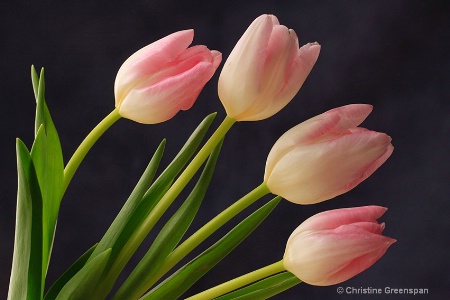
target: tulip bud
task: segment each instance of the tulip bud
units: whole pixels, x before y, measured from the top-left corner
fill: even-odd
[[[373,106],[362,104],[354,104],[333,109],[299,124],[282,135],[272,148],[267,158],[264,179],[271,192],[297,204],[313,204],[327,200],[349,191],[367,178],[386,161],[393,151],[390,137],[385,134],[357,127],[371,112]]]
[[[291,235],[288,240],[283,261],[285,268],[306,283],[319,286],[326,286],[340,283],[360,273],[375,263],[396,240],[382,235],[384,223],[379,224],[376,220],[384,214],[387,208],[376,206],[364,206],[366,207],[346,208],[322,212],[311,217],[301,224]]]
[[[276,17],[272,15],[263,15],[254,20],[238,42],[225,63],[219,78],[218,89],[219,98],[224,106],[228,116],[238,121],[253,121],[265,119],[275,114],[288,104],[299,90],[317,60],[321,48],[316,42],[305,45],[299,49],[298,37],[293,30],[281,25]]]
[[[205,46],[200,45],[187,48],[193,42],[194,30],[186,30],[173,33],[141,49],[128,58],[119,69],[115,82],[115,104],[121,116],[145,124],[153,124],[163,122],[173,117],[178,111],[189,109],[194,103],[202,89],[213,75],[221,60],[221,53],[217,51],[211,51]]]

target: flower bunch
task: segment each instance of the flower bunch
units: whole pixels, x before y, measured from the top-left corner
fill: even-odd
[[[282,198],[297,204],[312,204],[328,200],[351,190],[377,170],[392,154],[391,138],[386,134],[358,127],[372,111],[372,105],[352,104],[332,109],[299,124],[280,137],[268,155],[261,183],[181,242],[196,215],[207,192],[225,135],[237,121],[257,121],[273,116],[290,102],[300,89],[318,58],[321,46],[317,43],[309,43],[300,47],[296,32],[283,26],[274,15],[261,15],[249,26],[225,62],[218,81],[218,94],[227,116],[204,143],[204,138],[216,115],[208,115],[197,127],[178,154],[164,170],[158,172],[166,141],[161,142],[136,186],[103,237],[84,254],[46,290],[46,275],[49,265],[60,203],[77,169],[93,145],[110,126],[123,117],[146,125],[168,121],[181,110],[187,110],[194,104],[201,91],[217,70],[222,59],[221,53],[201,45],[189,47],[194,37],[194,30],[179,31],[146,46],[129,57],[119,69],[114,86],[116,108],[87,135],[65,166],[60,141],[44,96],[44,71],[38,74],[32,66],[32,80],[36,101],[35,139],[30,151],[21,140],[17,140],[18,184],[16,234],[8,299],[161,299],[175,299],[181,297],[192,285],[239,245],[275,208]],[[346,280],[365,270],[378,260],[395,240],[382,235],[385,225],[376,221],[387,210],[379,205],[339,209],[320,213],[304,221],[290,236],[282,260],[190,297],[189,299],[231,299],[253,295],[266,299],[303,281],[313,285],[332,285]],[[187,197],[163,226],[146,253],[122,283],[117,279],[146,237],[194,177],[197,181]],[[206,250],[171,274],[166,275],[200,244],[239,213],[267,194],[275,194],[274,198],[262,205]],[[203,167],[201,175],[195,175]]]

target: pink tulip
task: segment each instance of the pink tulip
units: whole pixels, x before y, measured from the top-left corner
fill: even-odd
[[[384,214],[387,208],[376,206],[364,206],[366,207],[346,208],[322,212],[311,217],[301,224],[291,235],[288,240],[283,262],[286,269],[308,284],[320,286],[326,286],[340,283],[360,273],[375,263],[396,240],[381,235],[385,227],[384,223],[379,224],[376,220]]]
[[[386,161],[393,151],[390,137],[385,134],[357,127],[372,111],[372,106],[363,104],[354,104],[333,109],[299,124],[282,135],[272,148],[267,159],[264,180],[272,193],[279,195],[292,202],[300,204],[312,204],[327,200],[349,191],[367,178]]]
[[[221,61],[221,53],[217,51],[210,51],[206,46],[200,45],[187,48],[193,42],[194,30],[186,30],[173,33],[141,49],[128,58],[119,69],[115,83],[115,104],[121,116],[141,123],[150,124],[163,122],[173,117],[178,111],[189,109],[194,103],[202,89],[213,75]]]
[[[275,114],[288,104],[299,90],[317,60],[321,47],[316,43],[309,43],[299,49],[297,34],[291,29],[279,24],[278,19],[272,15],[263,15],[254,20],[238,42],[225,63],[220,76],[218,86],[219,97],[226,110],[227,116],[238,121],[253,121],[265,119]]]

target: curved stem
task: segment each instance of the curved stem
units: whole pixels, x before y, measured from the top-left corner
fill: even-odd
[[[253,282],[258,281],[262,279],[285,270],[283,263],[283,259],[277,262],[267,266],[231,280],[207,290],[185,299],[188,300],[193,300],[212,299],[240,288]]]
[[[121,118],[121,117],[117,109],[115,109],[103,119],[88,135],[82,142],[77,149],[67,164],[64,170],[64,179],[63,194],[67,188],[77,169],[88,152],[94,144],[107,129],[118,120]]]
[[[265,182],[264,182],[257,187],[223,211],[197,231],[176,248],[166,259],[161,267],[152,279],[152,280],[147,283],[146,289],[150,288],[150,287],[180,261],[202,242],[228,221],[239,213],[257,200],[266,195],[270,192]]]
[[[105,281],[112,281],[114,276],[120,272],[141,243],[156,223],[188,183],[211,153],[219,142],[220,142],[231,127],[235,122],[237,121],[227,116],[189,164],[165,194],[143,222],[141,226],[133,233],[122,249],[116,260],[113,264]]]

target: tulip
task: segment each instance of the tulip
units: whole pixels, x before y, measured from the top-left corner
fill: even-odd
[[[376,220],[384,214],[387,208],[376,206],[338,209],[324,212],[314,215],[301,224],[291,235],[288,240],[283,261],[284,267],[300,279],[308,284],[320,286],[326,286],[340,283],[360,273],[372,265],[383,256],[389,246],[397,240],[381,235],[384,228],[384,223],[379,224]]]
[[[270,191],[292,202],[299,204],[313,204],[327,200],[349,191],[367,178],[386,161],[393,151],[390,137],[385,134],[357,127],[371,112],[373,106],[362,104],[354,104],[333,109],[299,124],[282,135],[272,148],[267,158],[264,179]]]
[[[316,43],[309,43],[299,49],[297,34],[291,29],[279,24],[278,19],[272,15],[263,15],[254,20],[238,42],[225,63],[219,78],[218,89],[219,97],[226,110],[227,116],[238,121],[253,121],[265,119],[275,114],[288,104],[299,90],[317,60],[321,47]]]
[[[193,42],[194,30],[184,30],[169,35],[141,49],[128,58],[119,69],[115,82],[115,104],[120,116],[145,124],[153,124],[163,122],[173,117],[178,111],[189,109],[194,103],[205,84],[210,80],[221,61],[221,53],[217,51],[210,51],[206,46],[200,45],[187,48]]]

